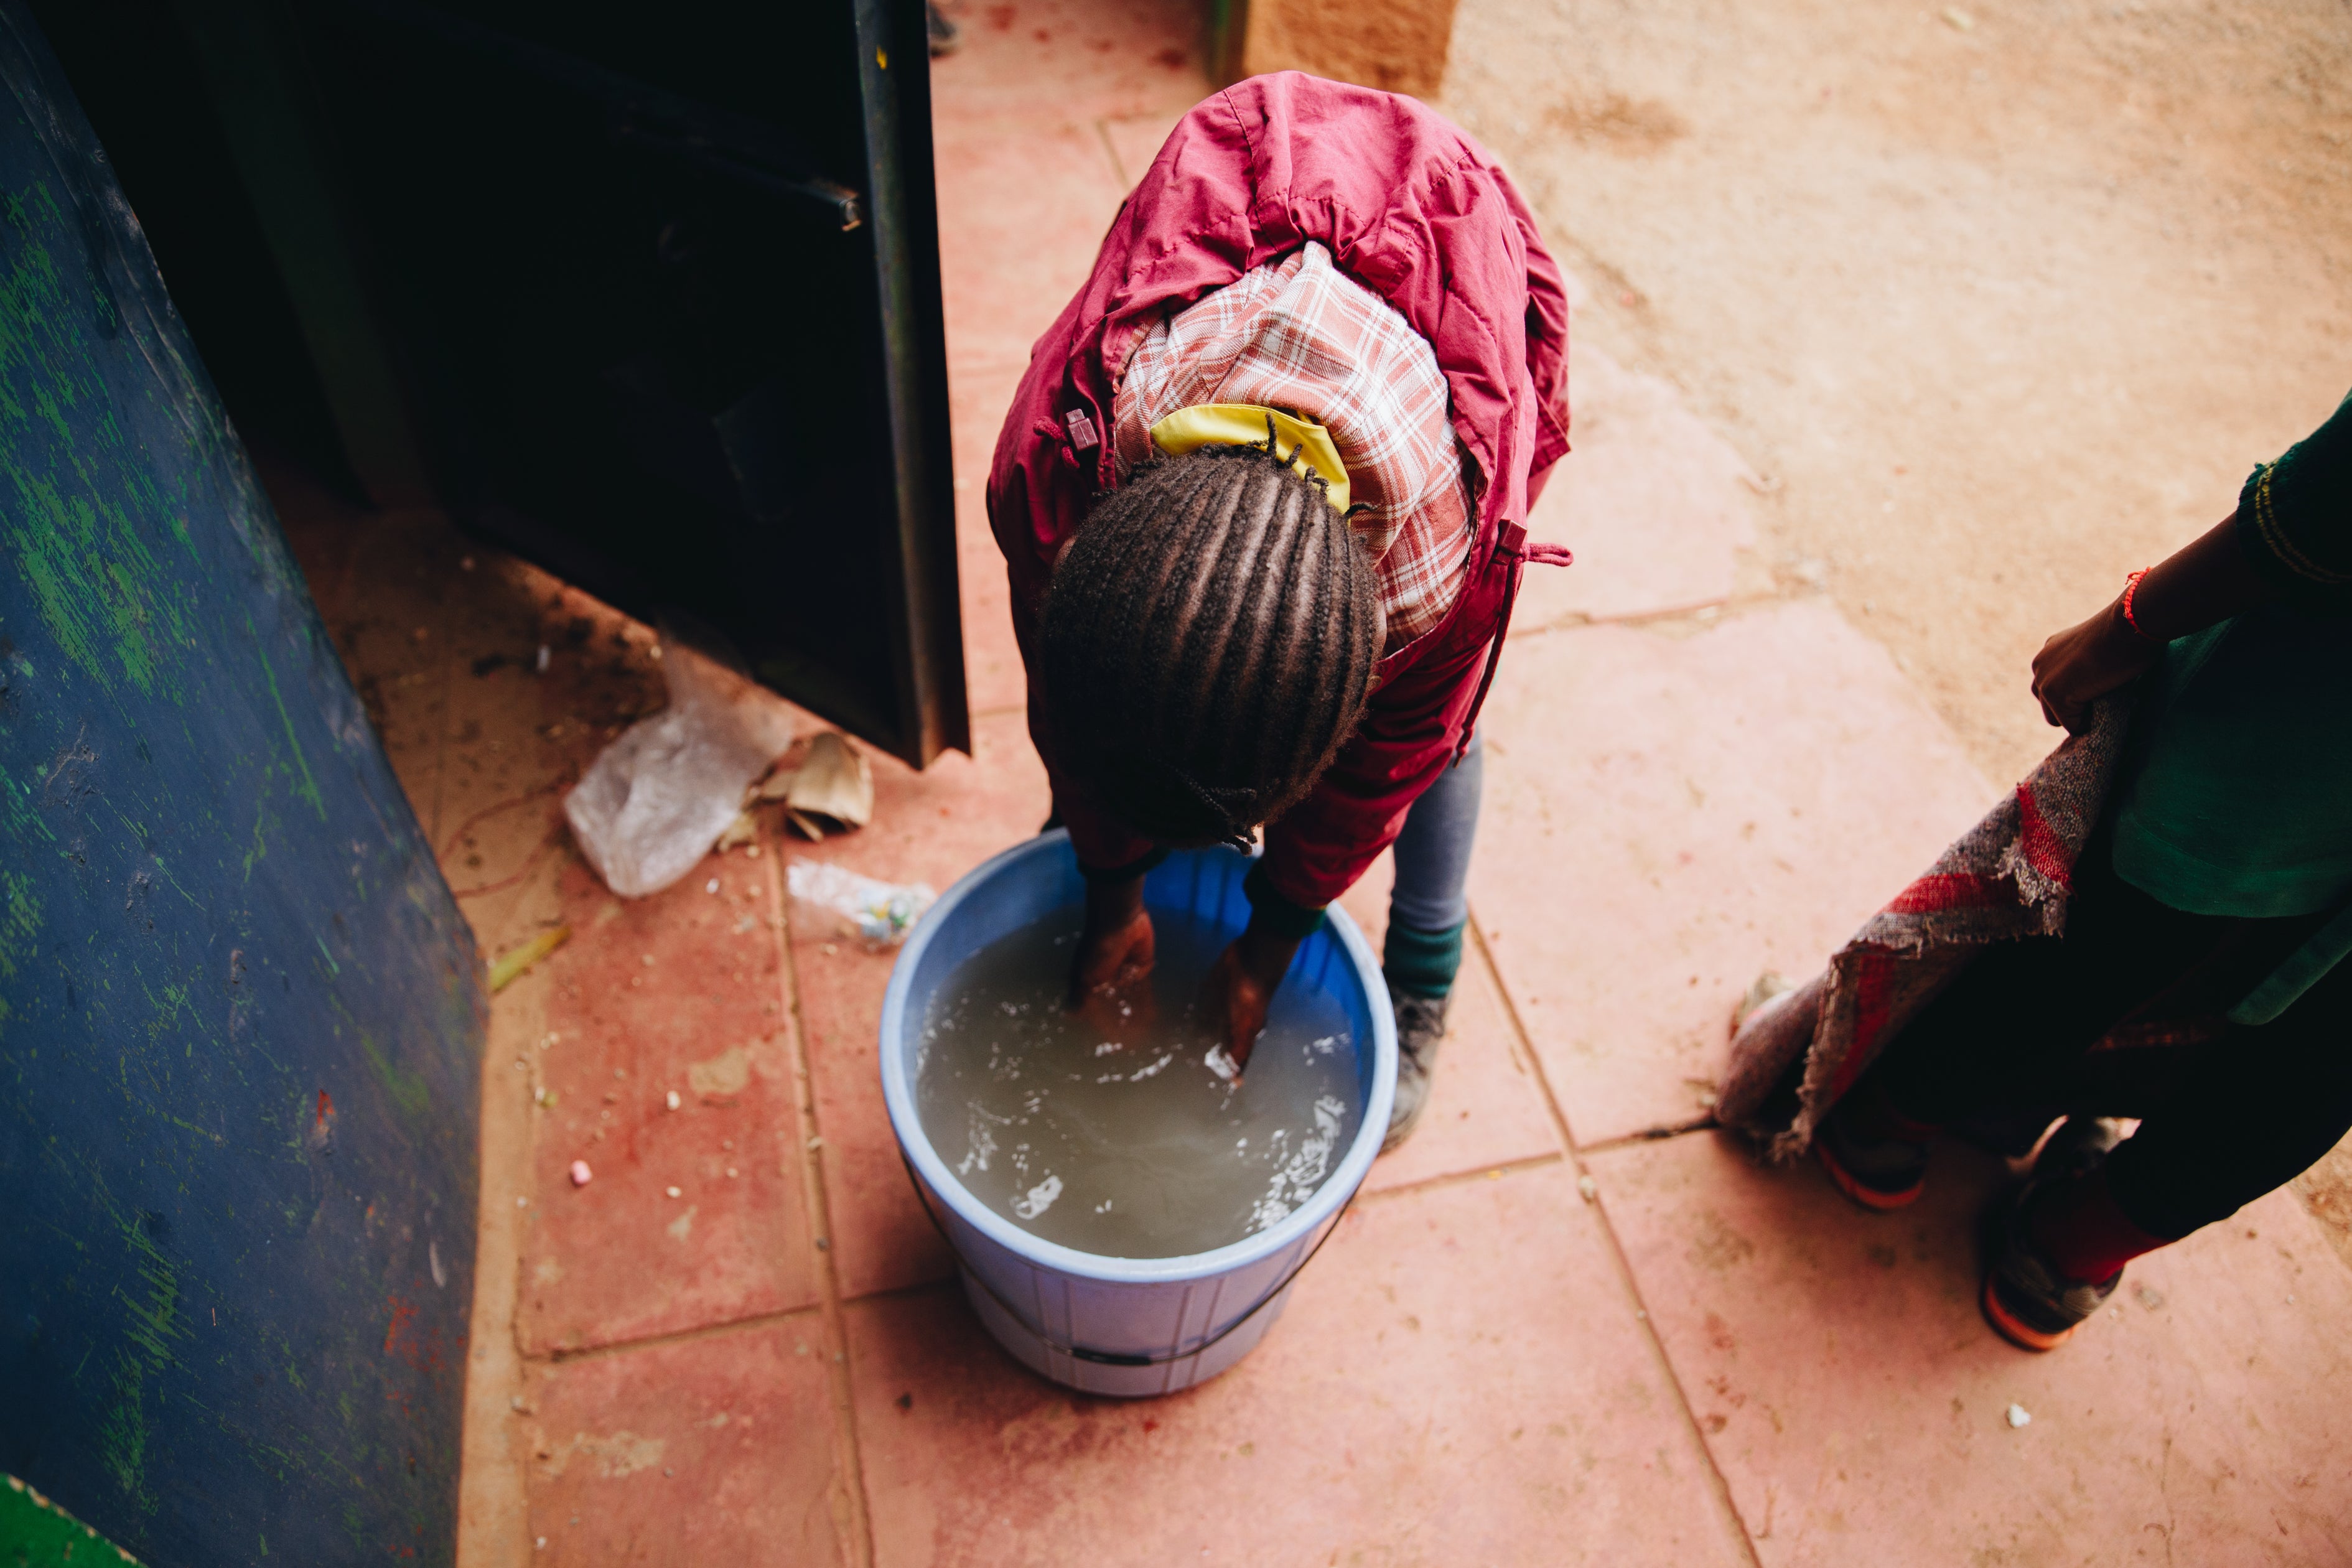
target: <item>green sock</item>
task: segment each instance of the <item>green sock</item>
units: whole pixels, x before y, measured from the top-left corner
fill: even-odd
[[[1461,965],[1467,921],[1441,931],[1426,931],[1391,923],[1384,940],[1383,970],[1391,990],[1439,999],[1449,994]]]

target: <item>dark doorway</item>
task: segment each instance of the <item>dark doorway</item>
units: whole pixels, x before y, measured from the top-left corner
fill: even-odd
[[[721,634],[764,682],[919,766],[947,747],[967,748],[922,8],[919,0],[853,0],[800,7],[695,0],[654,9],[593,0],[461,0],[441,8],[391,0],[43,0],[41,12],[235,417],[330,481],[386,502],[434,498],[467,525],[641,618],[677,610]]]

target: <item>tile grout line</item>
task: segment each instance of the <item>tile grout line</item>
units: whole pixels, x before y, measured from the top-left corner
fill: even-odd
[[[1492,1180],[1554,1166],[1573,1159],[1571,1155],[1557,1151],[1548,1153],[1528,1156],[1463,1170],[1440,1173],[1413,1181],[1357,1194],[1351,1204],[1373,1204],[1483,1180]]]
[[[833,1357],[827,1368],[840,1460],[842,1505],[835,1520],[853,1563],[868,1568],[875,1563],[875,1545],[848,1365],[846,1324],[832,1237],[806,1019],[802,1009],[780,846],[772,843],[764,858],[780,960],[779,980],[792,1046],[798,1150],[803,1171],[803,1198],[821,1290],[819,1308]]]
[[[719,1322],[696,1324],[689,1327],[578,1348],[533,1352],[518,1351],[523,1360],[536,1366],[567,1365],[646,1349],[664,1348],[782,1324],[814,1313],[823,1322],[823,1302],[814,1301],[804,1306],[753,1314]]]
[[[1625,1148],[1668,1141],[1693,1133],[1717,1130],[1719,1125],[1710,1114],[1681,1123],[1664,1124],[1581,1146],[1579,1152],[1582,1155],[1613,1152]]]
[[[1651,1313],[1619,1234],[1599,1193],[1588,1200],[1595,1209],[1622,1283],[1635,1303],[1637,1320],[1658,1367],[1663,1371],[1704,1463],[1715,1500],[1752,1568],[1761,1568],[1759,1553],[1734,1500],[1729,1487]],[[1589,1169],[1538,1050],[1500,972],[1474,909],[1468,923],[1469,931],[1496,988],[1511,1026],[1528,1054],[1536,1082],[1580,1178],[1589,1176]]]
[[[1108,132],[1108,117],[1097,116],[1092,123],[1097,139],[1108,158],[1113,178],[1122,192],[1131,191],[1134,183],[1128,179]]]

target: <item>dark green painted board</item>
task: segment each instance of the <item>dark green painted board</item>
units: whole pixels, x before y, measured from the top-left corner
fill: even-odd
[[[89,129],[24,11],[0,3],[0,1464],[151,1563],[446,1562],[452,1558],[467,1323],[473,1282],[478,1068],[486,1010],[475,950]]]
[[[95,1529],[70,1516],[16,1477],[0,1474],[0,1568],[107,1568],[107,1564],[135,1563],[137,1559],[97,1534]]]

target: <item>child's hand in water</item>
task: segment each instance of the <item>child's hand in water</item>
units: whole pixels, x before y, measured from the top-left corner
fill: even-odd
[[[1266,1021],[1270,1003],[1299,944],[1296,939],[1276,935],[1254,919],[1243,934],[1225,949],[1207,977],[1204,1012],[1220,1036],[1237,1074],[1244,1068]]]
[[[1086,920],[1074,958],[1067,1005],[1083,1015],[1109,1039],[1123,1043],[1140,1023],[1148,1023],[1156,1014],[1150,988],[1140,984],[1152,973],[1156,935],[1141,898],[1141,879],[1129,882],[1089,885]]]
[[[1154,962],[1155,937],[1149,913],[1139,907],[1131,915],[1112,927],[1097,931],[1090,922],[1081,935],[1073,966],[1070,988],[1070,1003],[1075,1007],[1089,997],[1106,995],[1135,984],[1150,975]]]

